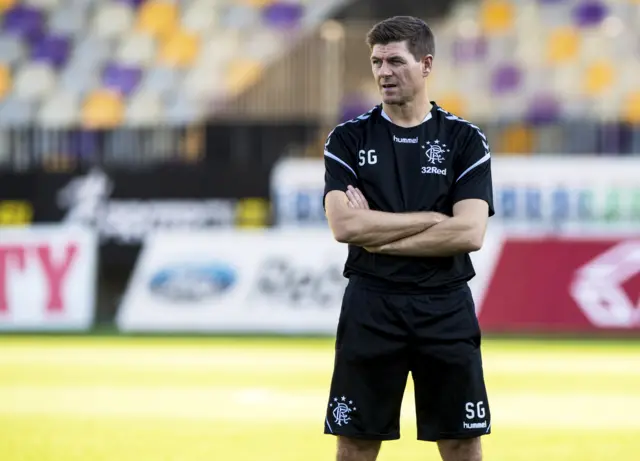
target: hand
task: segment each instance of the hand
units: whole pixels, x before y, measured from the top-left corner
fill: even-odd
[[[451,217],[447,215],[439,212],[431,212],[435,215],[437,223],[443,222],[444,221],[450,218]]]
[[[349,185],[346,194],[349,200],[348,205],[350,208],[359,209],[366,209],[366,210],[370,209],[367,201],[363,194],[359,189]]]

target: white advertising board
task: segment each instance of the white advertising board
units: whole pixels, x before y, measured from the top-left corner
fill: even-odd
[[[95,234],[87,229],[64,226],[34,226],[25,228],[0,228],[0,331],[88,330],[92,325],[95,309],[97,253],[97,239]]]
[[[506,157],[494,156],[492,160],[492,175],[496,215],[493,220],[508,224],[554,228],[587,224],[630,224],[640,225],[640,161],[636,158],[626,158],[565,156],[551,157]],[[322,203],[324,180],[324,159],[313,159],[286,159],[278,163],[273,171],[271,181],[271,197],[275,212],[275,223],[279,226],[310,227],[327,226]]]
[[[342,274],[348,246],[336,242],[327,230],[320,229],[306,232],[269,230],[241,231],[164,232],[152,235],[146,241],[123,299],[117,319],[117,325],[121,331],[223,332],[330,334],[335,332],[346,281]]]

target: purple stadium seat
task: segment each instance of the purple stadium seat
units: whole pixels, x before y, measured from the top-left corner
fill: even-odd
[[[606,6],[602,3],[596,0],[586,0],[575,7],[573,11],[573,17],[576,24],[582,27],[589,27],[599,25],[607,16],[608,12]]]
[[[284,2],[275,2],[275,3],[265,6],[262,11],[263,21],[268,25],[272,27],[284,27],[284,28],[297,26],[303,16],[303,5]]]
[[[105,69],[103,73],[103,85],[107,88],[119,91],[121,93],[127,95],[131,94],[137,86],[142,76],[142,71],[137,68],[113,64],[109,64]]]
[[[456,62],[464,62],[482,59],[486,56],[487,50],[487,40],[483,37],[479,37],[474,39],[458,39],[453,44],[453,57]]]
[[[522,79],[522,73],[519,68],[513,65],[504,65],[495,69],[492,76],[491,88],[493,92],[498,94],[503,93],[512,92],[518,88]]]
[[[136,9],[142,5],[147,0],[118,0],[122,3],[125,3],[129,5],[134,9]]]
[[[6,11],[2,20],[3,30],[9,33],[18,35],[31,41],[36,39],[42,35],[45,25],[45,18],[42,12],[35,8],[24,5],[18,5]]]
[[[31,52],[32,59],[38,61],[47,61],[57,68],[62,67],[67,61],[69,54],[69,41],[66,37],[51,35],[42,38],[34,43]]]
[[[76,158],[95,158],[99,151],[100,145],[100,135],[98,131],[87,129],[78,129],[70,133],[70,141],[68,146],[69,154]]]
[[[369,111],[372,107],[367,102],[364,98],[357,95],[352,95],[344,98],[341,105],[341,118],[340,122],[345,122],[353,119]]]
[[[556,98],[549,94],[542,94],[544,95],[539,95],[532,99],[531,103],[528,109],[526,117],[529,123],[534,124],[541,124],[552,123],[558,121],[560,117],[560,107],[559,102]]]

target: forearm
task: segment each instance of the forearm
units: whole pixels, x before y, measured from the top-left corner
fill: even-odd
[[[481,247],[483,236],[468,218],[458,217],[453,217],[437,224],[424,231],[380,246],[375,251],[384,254],[403,256],[432,257],[441,257],[476,251]]]
[[[438,213],[426,212],[402,213],[390,213],[371,210],[352,209],[345,219],[344,228],[348,230],[344,235],[343,242],[361,246],[378,246],[386,244],[413,236],[430,228],[443,220],[443,215]]]

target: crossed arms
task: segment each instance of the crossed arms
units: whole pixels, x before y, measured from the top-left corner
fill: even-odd
[[[373,253],[407,256],[426,256],[439,257],[472,252],[480,249],[484,239],[488,217],[488,205],[485,201],[477,199],[467,199],[459,201],[453,206],[453,217],[434,212],[392,213],[370,210],[366,198],[358,189],[349,186],[347,193],[336,190],[328,192],[325,201],[327,218],[335,239],[340,242],[361,246]]]

